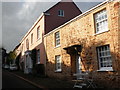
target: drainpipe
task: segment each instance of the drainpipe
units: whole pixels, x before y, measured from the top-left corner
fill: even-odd
[[[47,73],[47,68],[46,70],[47,66],[46,63],[47,65],[47,44],[45,46],[45,77],[47,75],[46,71]],[[45,43],[47,43],[47,37],[46,36]]]

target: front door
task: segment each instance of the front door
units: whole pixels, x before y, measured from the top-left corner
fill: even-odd
[[[81,69],[81,60],[80,55],[77,54],[76,57],[76,73],[79,74],[82,72]],[[80,78],[78,75],[77,78]]]
[[[28,57],[30,56],[26,55],[25,64],[25,66],[24,73],[28,74]]]
[[[26,55],[25,62],[25,68],[24,73],[26,73],[27,74],[33,72],[31,71],[32,69],[32,60],[30,55],[31,53],[31,51],[26,51],[25,54]]]

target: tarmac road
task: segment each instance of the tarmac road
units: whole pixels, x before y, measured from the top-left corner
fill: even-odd
[[[3,90],[6,89],[18,88],[17,89],[21,88],[21,89],[23,88],[28,89],[26,88],[31,89],[38,89],[38,88],[27,82],[19,78],[12,74],[8,71],[6,70],[2,70],[2,88]],[[39,87],[39,89],[40,89],[40,88]]]

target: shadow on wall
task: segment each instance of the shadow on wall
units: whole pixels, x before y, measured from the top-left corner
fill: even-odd
[[[32,50],[31,59],[32,57],[33,63],[33,75],[36,76],[40,76],[44,77],[45,75],[45,55],[46,55],[44,42],[43,37],[43,33],[42,35],[42,42]],[[38,50],[40,55],[39,57],[39,61],[40,60],[38,65],[38,55],[37,57],[38,53]]]
[[[97,56],[97,52],[96,48],[100,46],[107,45],[108,41],[103,40],[98,42],[99,41],[93,38],[89,39],[87,38],[83,39],[79,39],[75,38],[73,39],[71,39],[69,44],[67,45],[69,46],[74,45],[78,44],[76,45],[80,45],[82,46],[82,50],[80,54],[82,61],[82,65],[85,66],[81,69],[86,70],[88,70],[93,73],[94,74],[92,74],[96,82],[99,86],[113,88],[115,87],[118,88],[120,87],[120,79],[119,68],[120,68],[118,64],[119,64],[117,56],[118,56],[118,53],[112,52],[110,52],[112,56],[112,64],[114,71],[111,72],[107,71],[100,72],[96,70],[99,70],[99,62]],[[76,61],[74,55],[70,54],[71,64],[70,66],[63,63],[62,64],[62,71],[60,72],[56,72],[55,69],[55,62],[49,62],[47,59],[46,67],[46,71],[48,76],[51,77],[67,80],[71,80],[73,79],[73,75],[76,71]],[[67,59],[62,58],[62,60],[66,60]],[[66,55],[68,54],[66,53],[65,53]],[[61,51],[63,51],[62,49]],[[53,61],[55,61],[54,59]],[[62,48],[63,50],[63,47]],[[111,50],[111,47],[110,48]],[[47,58],[48,60],[48,57]]]
[[[118,47],[114,44],[116,46],[112,46],[113,42],[112,44],[109,40],[108,42],[108,39],[104,40],[101,39],[100,41],[100,39],[98,40],[91,37],[91,39],[87,38],[83,39],[78,39],[80,46],[81,44],[83,48],[82,49],[81,55],[80,55],[82,59],[82,62],[85,67],[85,69],[90,71],[94,73],[92,74],[94,77],[96,82],[97,81],[101,86],[108,87],[118,87],[116,88],[120,87],[120,71],[119,67],[120,69],[119,60],[120,58],[117,56],[119,56],[117,51],[115,47]],[[97,55],[98,57],[97,52],[97,47],[105,45],[108,45],[109,42],[111,57],[112,57],[112,66],[114,71],[110,72],[111,71],[106,71],[100,72],[96,70],[99,70],[99,61]],[[114,48],[114,53],[113,51],[112,53],[113,50],[111,50],[112,49]],[[75,41],[74,39],[73,42]]]

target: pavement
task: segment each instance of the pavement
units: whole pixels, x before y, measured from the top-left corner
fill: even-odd
[[[20,71],[9,72],[8,70],[9,74],[10,73],[14,76],[15,76],[25,81],[38,88],[46,89],[47,90],[53,88],[72,88],[73,86],[73,82],[63,81],[58,79],[45,77],[35,77],[32,75],[27,75]]]

